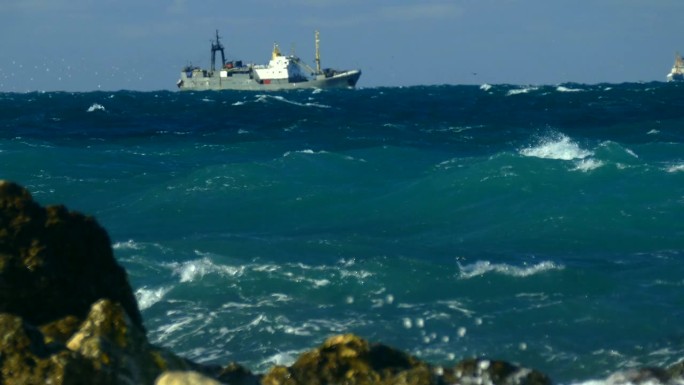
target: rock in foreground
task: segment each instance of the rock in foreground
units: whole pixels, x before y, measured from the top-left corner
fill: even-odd
[[[108,235],[93,218],[69,211],[63,206],[51,206],[44,208],[37,204],[26,189],[9,182],[0,182],[0,311],[20,315],[27,323],[42,324],[72,315],[83,319],[90,310],[91,305],[100,299],[107,298],[122,305],[136,327],[143,329],[142,318],[125,271],[115,260]]]

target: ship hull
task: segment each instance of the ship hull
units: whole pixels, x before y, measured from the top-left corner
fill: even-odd
[[[222,73],[218,71],[207,76],[185,72],[181,72],[181,78],[177,81],[178,88],[182,91],[230,90],[253,91],[282,91],[299,89],[330,88],[354,88],[359,79],[362,72],[358,70],[350,70],[334,74],[331,76],[321,76],[311,79],[299,81],[291,81],[286,79],[280,80],[258,80],[250,73]]]
[[[667,75],[667,81],[670,82],[684,82],[684,74],[680,73],[671,73]]]

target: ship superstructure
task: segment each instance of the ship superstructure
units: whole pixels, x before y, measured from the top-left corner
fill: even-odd
[[[315,34],[316,52],[316,69],[312,68],[295,55],[283,55],[276,43],[274,45],[269,63],[265,65],[244,64],[241,60],[235,61],[226,61],[224,48],[219,39],[218,30],[216,36],[211,45],[211,67],[207,70],[198,67],[188,66],[182,69],[177,85],[180,90],[244,90],[275,91],[305,88],[354,88],[361,74],[361,70],[347,70],[321,69],[319,45],[320,41],[318,30]],[[220,52],[221,62],[221,68],[216,68],[216,54]]]
[[[670,72],[667,76],[667,82],[680,81],[684,81],[684,60],[678,52],[675,56],[675,61],[673,66]]]

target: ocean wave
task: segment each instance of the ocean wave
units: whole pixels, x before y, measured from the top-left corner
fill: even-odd
[[[135,291],[135,296],[140,310],[144,310],[149,308],[163,299],[166,294],[173,288],[169,286],[167,287],[161,287],[154,289],[149,289],[144,286]]]
[[[143,245],[134,241],[135,240],[126,240],[128,241],[121,242],[117,242],[112,245],[113,250],[139,250],[143,249]]]
[[[331,106],[318,103],[314,102],[308,102],[304,103],[291,100],[279,95],[257,95],[256,102],[269,102],[267,101],[272,100],[302,107],[312,107],[326,109],[331,108]]]
[[[570,88],[563,86],[558,86],[557,88],[556,86],[556,91],[561,92],[579,92],[584,91],[584,90],[576,88]]]
[[[116,242],[112,245],[112,249],[116,251],[120,251],[124,252],[129,251],[143,251],[151,249],[163,253],[167,253],[171,251],[169,248],[165,247],[158,243],[139,242],[132,239],[128,239],[130,240]]]
[[[105,107],[100,104],[96,103],[93,103],[87,110],[87,112],[104,111],[105,111]]]
[[[469,265],[464,265],[458,264],[459,268],[459,278],[464,279],[468,279],[484,275],[490,273],[494,273],[517,277],[526,277],[545,272],[555,270],[564,270],[564,265],[555,263],[550,261],[544,261],[533,265],[520,267],[504,263],[492,263],[489,261],[480,261]]]
[[[328,152],[324,150],[320,151],[315,151],[311,149],[303,149],[305,150],[292,151],[288,151],[282,155],[284,156],[282,157],[287,157],[292,155],[293,154],[305,154],[309,155],[324,154],[328,154]]]
[[[529,93],[533,91],[535,91],[539,89],[538,87],[525,87],[523,88],[513,89],[508,91],[506,95],[507,96],[511,96]]]
[[[684,163],[676,163],[678,164],[673,164],[667,167],[666,168],[665,170],[670,173],[680,172],[684,172]]]
[[[591,158],[588,159],[581,159],[575,163],[575,168],[572,169],[572,171],[577,171],[588,172],[599,168],[603,166],[605,162]]]
[[[559,134],[543,138],[533,146],[521,149],[519,152],[523,156],[547,159],[568,160],[583,159],[593,155],[593,152],[588,150],[583,149],[569,137],[563,134]]]
[[[268,357],[259,362],[257,366],[259,368],[268,368],[277,365],[288,366],[294,363],[299,356],[306,350],[304,349],[300,350],[291,350],[279,352]]]
[[[181,263],[175,262],[164,264],[171,269],[173,274],[180,277],[180,282],[192,282],[205,276],[211,274],[217,274],[221,276],[226,276],[231,277],[240,276],[243,272],[245,267],[236,267],[224,265],[216,265],[208,256],[200,259],[183,262]]]

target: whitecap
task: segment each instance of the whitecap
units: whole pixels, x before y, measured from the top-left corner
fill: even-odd
[[[171,263],[167,265],[173,270],[173,275],[176,275],[180,277],[180,282],[192,282],[199,278],[200,279],[206,275],[213,274],[217,274],[223,276],[240,276],[244,269],[231,266],[221,265],[216,265],[207,257],[201,259],[189,261],[181,263]]]
[[[582,89],[572,88],[570,88],[562,86],[559,86],[555,89],[559,92],[579,92],[583,91]]]
[[[649,135],[653,135],[661,133],[660,132],[660,131],[656,129],[652,129],[646,133]]]
[[[287,151],[284,155],[283,153],[283,157],[287,157],[293,154],[308,154],[312,155],[323,154],[327,154],[328,152],[323,150],[321,151],[315,151],[311,149],[303,149],[305,150],[293,151]]]
[[[154,289],[148,289],[147,287],[143,287],[135,290],[135,296],[140,310],[144,310],[152,306],[160,301],[173,287],[162,287]]]
[[[144,247],[142,245],[132,240],[127,240],[129,241],[121,242],[117,242],[112,245],[113,250],[140,250]]]
[[[268,357],[258,364],[258,367],[271,367],[276,365],[287,366],[292,365],[303,351],[297,350],[290,350],[277,353],[269,357]]]
[[[578,171],[587,172],[601,167],[605,164],[601,161],[590,158],[588,159],[582,159],[576,162],[575,164],[575,168],[572,169],[572,171]]]
[[[487,261],[478,261],[476,263],[464,266],[459,263],[459,278],[463,279],[467,279],[484,275],[490,273],[494,273],[517,277],[526,277],[553,270],[563,270],[565,266],[549,261],[544,261],[533,265],[521,267],[503,263],[498,264]]]
[[[92,112],[100,110],[101,111],[105,111],[105,107],[100,104],[96,103],[94,103],[88,108],[87,112]]]
[[[543,138],[537,145],[520,150],[519,153],[524,156],[548,159],[569,160],[578,159],[582,159],[587,157],[593,155],[592,151],[582,149],[577,143],[571,140],[568,136],[562,134],[560,135],[555,135],[551,137]]]
[[[516,95],[530,93],[528,92],[534,91],[538,89],[538,87],[525,87],[527,88],[522,88],[510,90],[507,92],[506,96],[511,96]]]
[[[681,172],[683,172],[684,170],[684,163],[680,163],[678,164],[673,164],[666,168],[666,171],[670,173]]]
[[[489,84],[485,83],[480,86],[481,91],[482,90],[484,91],[488,91],[493,87]]]
[[[307,107],[326,108],[331,108],[331,106],[315,103],[302,103],[291,100],[279,95],[257,95],[257,102],[265,102],[270,99],[302,107]]]

